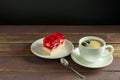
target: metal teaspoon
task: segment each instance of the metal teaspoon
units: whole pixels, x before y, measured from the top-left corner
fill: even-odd
[[[69,67],[69,63],[65,58],[61,58],[60,61],[62,65],[70,69],[76,73],[80,78],[84,79],[86,77],[75,70],[75,69],[70,66]]]

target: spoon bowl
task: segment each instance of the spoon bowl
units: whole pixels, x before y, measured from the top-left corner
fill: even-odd
[[[63,66],[67,67],[69,64],[69,63],[65,58],[61,58],[60,61]]]

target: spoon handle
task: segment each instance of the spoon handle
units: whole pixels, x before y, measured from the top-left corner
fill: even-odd
[[[70,66],[68,67],[77,74],[80,78],[84,79],[85,77],[85,76],[81,74],[73,68]]]

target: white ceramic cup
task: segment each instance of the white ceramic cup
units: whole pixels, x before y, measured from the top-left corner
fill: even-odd
[[[79,41],[79,50],[81,57],[85,60],[89,62],[94,62],[102,58],[108,57],[109,56],[113,54],[114,50],[113,46],[109,45],[106,45],[106,42],[101,38],[94,36],[88,36],[81,38]],[[96,40],[97,40],[103,43],[103,46],[102,46],[98,48],[92,48],[83,46],[82,43],[83,42],[87,40],[93,40],[91,39]],[[106,55],[105,52],[106,48],[107,50],[108,48],[112,49],[107,51],[109,51],[109,54]]]

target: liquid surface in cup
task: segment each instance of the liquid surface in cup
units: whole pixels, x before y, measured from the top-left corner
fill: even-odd
[[[93,48],[99,48],[103,46],[103,43],[101,41],[93,39],[89,40],[87,40],[83,42],[82,43],[83,46]]]

